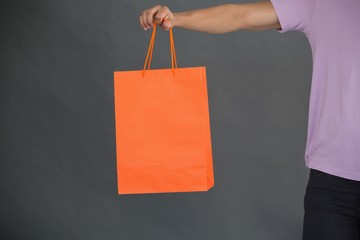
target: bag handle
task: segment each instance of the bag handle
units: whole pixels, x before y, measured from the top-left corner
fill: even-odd
[[[153,30],[150,41],[147,54],[144,65],[143,70],[142,76],[144,77],[144,76],[146,68],[147,67],[149,71],[152,59],[154,45],[155,41],[156,29],[156,21],[154,21],[154,25]],[[176,53],[174,43],[174,39],[173,35],[172,26],[169,30],[170,48],[171,61],[173,73],[174,76],[175,74],[175,68],[177,68],[178,67],[176,57]],[[169,21],[165,19],[164,19],[163,21]]]

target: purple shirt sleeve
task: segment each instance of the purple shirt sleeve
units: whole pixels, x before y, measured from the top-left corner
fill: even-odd
[[[270,0],[274,8],[279,20],[281,27],[278,31],[282,33],[289,31],[298,31],[305,32],[311,20],[313,12],[314,5],[316,1],[312,0]]]

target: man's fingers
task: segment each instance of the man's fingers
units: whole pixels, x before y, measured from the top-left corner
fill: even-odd
[[[155,17],[157,24],[162,24],[163,20],[169,16],[167,15],[170,15],[171,14],[170,9],[166,6],[164,6],[160,8],[157,13]]]
[[[149,13],[147,14],[146,14],[145,18],[146,24],[149,28],[153,26],[153,13]]]
[[[158,5],[154,7],[148,9],[143,12],[143,15],[145,19],[145,25],[149,28],[153,26],[153,21],[154,17],[158,11],[161,7],[162,6]]]
[[[147,9],[143,11],[139,18],[140,23],[144,30],[150,29],[153,25],[154,23],[154,19],[156,20],[156,24],[161,25],[162,28],[168,30],[171,26],[171,22],[172,14],[169,8],[165,6],[163,6],[157,5],[157,6]],[[164,20],[165,19],[169,19],[168,23],[163,24]]]
[[[142,15],[140,15],[139,19],[141,27],[145,30],[146,30],[146,28],[144,24]]]
[[[141,24],[143,27],[145,31],[148,27],[147,22],[146,24],[146,19],[144,15],[142,15],[141,14],[140,19]]]
[[[145,29],[148,29],[149,27],[149,26],[146,19],[146,15],[143,14],[142,17],[142,19]]]

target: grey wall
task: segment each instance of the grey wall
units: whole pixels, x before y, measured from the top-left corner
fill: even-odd
[[[144,32],[137,21],[141,11],[158,3],[154,1],[107,0],[71,1],[35,0],[31,1],[2,1],[0,19],[0,60],[0,239],[88,239],[158,240],[162,239],[217,240],[221,239],[270,240],[301,239],[304,194],[308,173],[304,165],[308,109],[312,67],[311,50],[305,35],[297,32],[282,34],[275,30],[260,32],[241,31],[222,35],[214,35],[174,28],[175,43],[180,67],[206,66],[209,98],[215,177],[215,187],[207,193],[150,194],[140,195],[117,195],[113,98],[113,71],[142,69],[151,32]],[[152,68],[165,68],[170,66],[168,32],[158,31]],[[217,0],[177,1],[162,1],[175,11],[206,7],[225,2]]]

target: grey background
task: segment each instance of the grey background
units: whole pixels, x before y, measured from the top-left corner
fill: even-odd
[[[240,31],[221,35],[215,35],[174,28],[175,43],[180,67],[206,66],[209,98],[215,179],[215,186],[209,192],[164,194],[117,195],[113,98],[113,71],[142,69],[151,32],[144,32],[137,21],[141,11],[160,2],[157,1],[106,0],[72,1],[34,0],[30,1],[1,1],[0,69],[0,239],[124,239],[128,240],[153,239],[208,239],[285,240],[301,239],[304,195],[308,172],[304,165],[308,109],[312,67],[311,50],[305,35],[297,32],[279,33],[275,30],[259,32]],[[153,68],[170,68],[168,32],[158,31],[154,51]],[[176,1],[169,0],[159,3],[168,5],[174,12],[217,5],[225,2],[218,0]],[[243,1],[227,1],[234,3]]]

